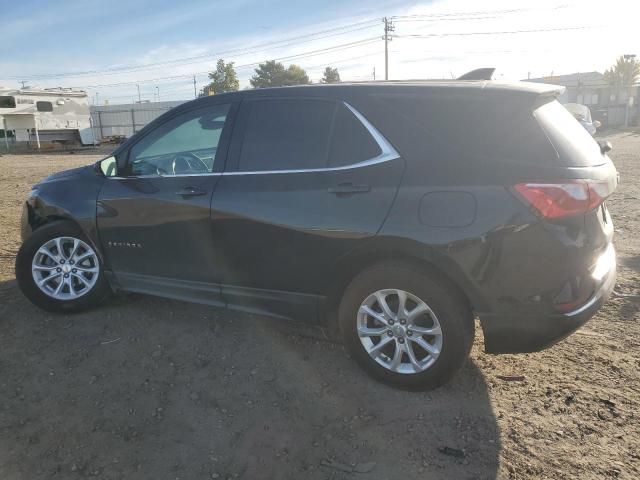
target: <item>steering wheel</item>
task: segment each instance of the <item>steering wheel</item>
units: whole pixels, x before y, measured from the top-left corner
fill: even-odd
[[[175,155],[172,161],[172,168],[173,174],[196,173],[204,173],[208,171],[208,167],[204,162],[204,161],[191,152],[183,152]]]

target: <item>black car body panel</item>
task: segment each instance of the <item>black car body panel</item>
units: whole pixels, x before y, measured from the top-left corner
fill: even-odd
[[[593,153],[591,146],[578,152],[562,138],[562,132],[547,131],[539,111],[558,94],[558,88],[537,84],[500,84],[493,82],[460,81],[337,85],[255,90],[206,97],[177,107],[140,131],[115,151],[119,175],[105,179],[96,168],[84,168],[53,176],[36,186],[25,208],[24,235],[50,217],[71,219],[79,224],[102,255],[115,289],[141,292],[284,317],[319,321],[337,293],[358,269],[375,260],[400,257],[436,271],[463,294],[481,320],[489,353],[535,351],[559,340],[590,318],[614,287],[615,266],[594,278],[599,263],[616,261],[611,245],[613,227],[605,206],[559,221],[542,220],[511,188],[518,182],[587,179],[608,182],[612,192],[617,181],[615,169],[606,155]],[[130,151],[165,123],[195,110],[225,105],[230,105],[210,171],[201,174],[133,175]],[[323,115],[333,115],[324,165],[307,167],[254,170],[243,168],[261,150],[250,143],[261,141],[250,125],[277,129],[282,117],[266,123],[260,112],[268,100],[280,105],[323,102],[314,120],[302,115],[296,122],[312,124]],[[333,124],[341,117],[344,125],[357,119],[379,146],[369,145],[370,152],[345,150],[360,159],[340,165],[339,145],[346,145]]]
[[[95,247],[99,255],[103,256],[96,221],[96,203],[100,189],[105,181],[105,177],[100,174],[95,165],[90,165],[56,173],[45,178],[33,186],[24,206],[21,227],[21,236],[24,241],[33,231],[48,221],[55,219],[71,220],[79,226]]]

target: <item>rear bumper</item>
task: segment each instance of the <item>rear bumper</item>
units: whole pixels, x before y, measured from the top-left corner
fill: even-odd
[[[601,285],[585,304],[570,312],[561,314],[552,314],[544,316],[511,315],[503,314],[479,314],[484,334],[486,352],[495,354],[536,352],[549,347],[567,337],[590,319],[608,299],[615,285],[616,277],[615,250],[610,246],[612,255],[606,258],[606,265],[597,266],[593,274],[602,274]]]

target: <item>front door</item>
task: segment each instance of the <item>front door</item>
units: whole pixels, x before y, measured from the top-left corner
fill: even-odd
[[[215,304],[219,297],[219,289],[209,287],[220,281],[215,252],[212,248],[212,226],[210,218],[210,200],[224,166],[230,129],[232,105],[228,103],[208,105],[175,114],[145,134],[123,154],[127,156],[127,165],[122,173],[114,177],[108,177],[99,195],[97,216],[98,230],[108,266],[115,276],[118,283],[126,289],[151,293],[161,293],[181,297],[180,292],[187,292],[199,287]]]

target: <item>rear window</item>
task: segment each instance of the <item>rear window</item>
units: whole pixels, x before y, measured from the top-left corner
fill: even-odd
[[[596,141],[563,105],[554,100],[539,107],[533,112],[535,117],[557,151],[563,164],[573,167],[593,166],[603,164],[605,160]]]

